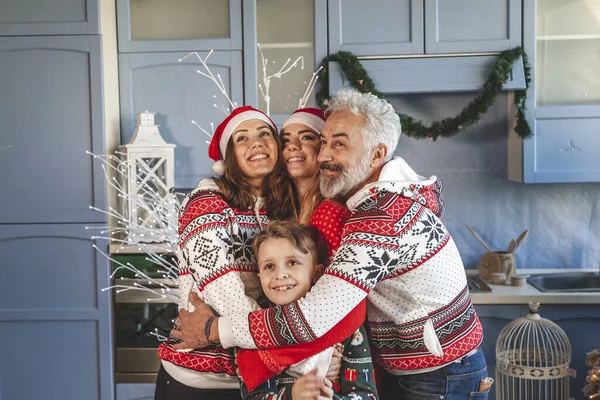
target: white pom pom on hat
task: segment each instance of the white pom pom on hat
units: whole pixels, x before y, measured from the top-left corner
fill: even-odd
[[[209,157],[215,161],[212,169],[215,174],[219,175],[223,175],[225,170],[225,165],[223,160],[226,155],[227,144],[236,128],[243,122],[253,119],[258,119],[264,121],[276,131],[276,126],[270,118],[266,114],[259,110],[250,106],[245,106],[234,109],[230,115],[222,122],[216,128],[209,145],[208,152]]]
[[[215,162],[214,161],[212,168],[212,170],[216,175],[221,176],[224,174],[225,170],[225,164],[223,160],[219,160]]]

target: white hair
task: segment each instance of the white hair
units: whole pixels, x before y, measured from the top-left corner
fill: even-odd
[[[380,144],[384,145],[387,149],[386,161],[391,159],[396,148],[401,134],[401,125],[399,117],[390,103],[370,93],[361,93],[353,89],[342,89],[329,99],[326,114],[328,117],[331,113],[338,112],[349,112],[366,118],[366,123],[362,130],[363,139],[365,146],[365,152],[367,153],[375,149]]]

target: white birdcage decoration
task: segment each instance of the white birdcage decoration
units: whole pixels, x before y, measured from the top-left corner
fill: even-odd
[[[538,312],[539,304],[529,302],[530,311],[527,316],[515,320],[505,326],[500,333],[496,343],[496,398],[504,400],[515,399],[542,399],[547,400],[558,399],[562,400],[569,399],[569,364],[571,360],[571,346],[565,332],[555,323],[540,316]]]
[[[119,165],[122,187],[126,194],[120,195],[121,211],[126,221],[127,240],[132,243],[139,242],[161,242],[161,236],[154,231],[162,224],[157,220],[163,214],[160,209],[170,200],[170,192],[174,186],[174,149],[176,145],[165,142],[154,122],[154,113],[146,111],[138,114],[138,119],[134,135],[130,142],[119,147],[119,156],[123,162]]]

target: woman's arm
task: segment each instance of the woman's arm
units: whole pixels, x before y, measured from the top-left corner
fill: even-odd
[[[192,311],[194,306],[187,302],[189,292],[194,291],[220,315],[230,315],[237,312],[249,312],[260,309],[255,300],[246,295],[246,287],[242,276],[246,275],[246,279],[255,280],[255,267],[249,240],[261,229],[257,220],[254,226],[246,224],[242,230],[231,207],[214,191],[200,191],[190,197],[180,215],[179,239],[180,277],[180,287],[181,297],[187,310]]]

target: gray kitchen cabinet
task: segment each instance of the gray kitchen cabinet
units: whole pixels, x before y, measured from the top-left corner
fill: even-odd
[[[592,350],[600,348],[600,342],[598,339],[598,332],[600,332],[600,311],[597,304],[565,305],[552,304],[546,306],[542,305],[540,312],[542,316],[549,319],[560,326],[565,332],[570,342],[572,349],[572,355],[570,367],[574,372],[574,376],[570,382],[570,396],[573,398],[583,398],[582,390],[586,383],[587,372],[592,369],[585,364],[586,354]]]
[[[47,35],[73,35],[100,34],[99,19],[99,0],[94,0],[0,0],[0,36]]]
[[[241,0],[198,0],[194,1],[180,0],[117,0],[118,44],[120,53],[139,52],[189,51],[198,50],[242,50],[242,44],[241,21],[242,17]]]
[[[81,224],[6,224],[0,226],[0,340],[3,344],[0,349],[0,378],[2,399],[16,399],[109,400],[114,397],[110,292],[100,290],[109,285],[109,262],[92,246],[91,233]],[[100,248],[106,251],[108,246],[99,243]]]
[[[554,322],[564,330],[570,342],[572,349],[572,357],[570,366],[576,373],[576,377],[570,380],[570,394],[572,398],[582,398],[582,390],[585,384],[585,378],[589,369],[585,364],[585,354],[599,347],[597,333],[600,329],[600,315],[597,305],[593,304],[568,305],[542,304],[539,312],[541,316]],[[488,368],[488,375],[495,378],[495,344],[501,330],[509,323],[515,319],[525,317],[529,311],[529,307],[525,305],[499,305],[475,305],[476,311],[483,326],[484,334],[482,349],[486,357]],[[494,386],[489,396],[490,400],[495,400],[495,389]]]
[[[482,324],[484,335],[481,347],[486,359],[488,370],[488,376],[495,378],[495,366],[496,362],[495,349],[496,341],[501,331],[507,324],[516,319],[526,315],[529,309],[527,305],[475,305],[476,312]],[[489,394],[489,400],[495,400],[495,387],[493,386]]]
[[[368,2],[360,0],[328,0],[329,37],[329,53],[335,53],[341,50],[349,51],[359,56],[369,56],[411,54],[420,54],[424,53],[423,18],[423,0],[400,0],[396,1],[382,0],[372,0]]]
[[[386,95],[419,93],[472,92],[480,90],[487,80],[497,60],[497,56],[472,56],[468,57],[438,57],[379,59],[361,60],[361,64],[373,81],[379,91]],[[519,59],[515,63],[512,74],[504,85],[502,90],[507,91],[521,90],[526,88],[523,60]],[[334,93],[343,87],[351,86],[343,72],[338,62],[329,61],[329,92]]]
[[[454,54],[496,52],[515,47],[521,44],[521,2],[517,0],[492,0],[484,2],[478,2],[470,0],[460,0],[449,2],[438,0],[409,0],[395,1],[379,0],[367,2],[356,0],[329,0],[329,52],[334,53],[340,50],[350,51],[358,56],[385,56],[431,54]]]
[[[0,198],[0,223],[90,223],[104,221],[104,215],[89,209],[90,205],[106,209],[106,182],[100,163],[95,162],[85,151],[101,154],[105,153],[101,66],[101,37],[96,35],[83,36],[0,37],[0,76],[7,78],[0,80],[0,178],[3,194]]]
[[[425,0],[425,53],[429,54],[444,53],[461,53],[501,51],[521,45],[521,0],[488,0],[484,2],[469,0],[454,0],[450,2],[441,0]]]
[[[279,128],[285,120],[298,106],[311,78],[321,61],[327,54],[327,3],[323,0],[305,0],[274,2],[266,0],[245,0],[243,4],[244,12],[244,80],[245,104],[267,111],[266,102],[259,89],[259,84],[265,89],[264,74],[271,75],[277,72],[289,60],[289,65],[302,56],[302,61],[280,78],[271,78],[269,94],[271,98],[268,112]],[[315,107],[314,92],[305,106]],[[290,16],[293,16],[295,26],[302,29],[289,29]],[[268,62],[264,70],[260,52]],[[260,43],[261,48],[256,47]]]
[[[194,56],[179,62],[188,52],[162,52],[160,53],[120,53],[119,58],[121,113],[121,143],[128,143],[133,135],[136,114],[145,110],[156,112],[155,121],[165,141],[177,145],[175,152],[175,187],[180,188],[194,188],[201,179],[212,175],[211,169],[213,162],[208,156],[208,143],[211,139],[191,122],[194,121],[212,134],[211,122],[216,127],[227,115],[214,106],[219,102],[228,105],[215,84],[209,79],[197,73],[198,69],[206,72]],[[219,74],[232,101],[243,106],[242,51],[214,51],[206,63],[215,77]],[[208,52],[200,52],[204,58]]]
[[[549,183],[600,182],[600,129],[600,87],[597,67],[600,61],[598,46],[600,42],[600,13],[587,1],[558,2],[549,0],[524,1],[523,15],[524,19],[523,31],[524,48],[528,55],[531,66],[531,83],[528,91],[526,118],[532,129],[533,136],[524,140],[509,131],[508,162],[508,179],[525,183]]]

